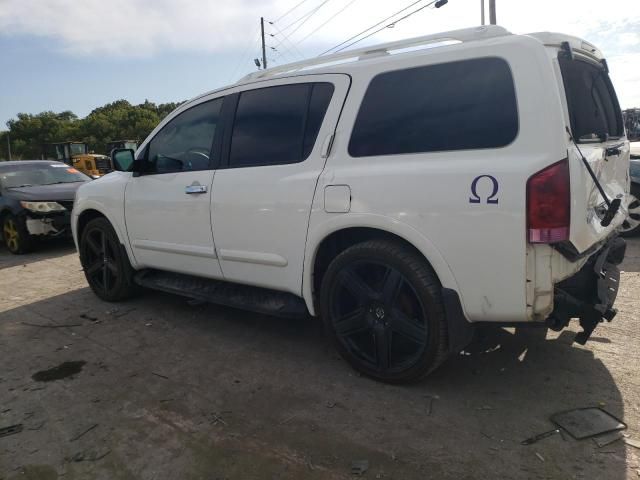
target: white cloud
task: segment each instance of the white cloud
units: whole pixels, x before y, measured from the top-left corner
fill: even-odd
[[[72,55],[87,56],[140,57],[156,55],[167,51],[182,52],[228,52],[237,54],[257,48],[259,15],[273,20],[300,1],[293,0],[0,0],[0,35],[25,34],[52,39],[51,45]],[[517,33],[537,31],[558,31],[580,36],[599,46],[609,58],[613,74],[623,105],[640,104],[637,92],[639,77],[632,71],[640,71],[636,51],[640,43],[640,11],[637,7],[638,0],[498,0],[498,23]],[[356,0],[342,13],[323,26],[332,16],[348,4],[348,0],[329,0],[271,55],[281,62],[313,55],[363,30],[410,3],[412,1]],[[476,0],[450,0],[441,10],[426,9],[391,28],[385,29],[363,43],[391,40],[480,24],[480,2]],[[322,0],[308,0],[273,26],[267,24],[267,32],[276,35],[268,38],[270,46],[277,46],[282,36],[277,31],[321,4]],[[300,41],[319,26],[318,32]],[[413,12],[420,4],[404,12]]]

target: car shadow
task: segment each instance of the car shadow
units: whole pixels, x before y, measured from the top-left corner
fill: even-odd
[[[88,441],[95,452],[111,451],[110,462],[91,464],[92,472],[103,472],[105,477],[123,473],[149,479],[143,463],[129,463],[134,458],[150,458],[156,469],[172,471],[178,463],[175,451],[189,451],[187,470],[193,467],[193,439],[210,431],[210,414],[227,415],[214,434],[217,442],[244,439],[237,451],[260,447],[246,462],[259,461],[272,450],[288,452],[286,458],[305,457],[329,470],[357,458],[368,458],[373,474],[388,472],[394,478],[446,478],[626,478],[626,451],[621,441],[600,449],[591,441],[555,435],[525,447],[520,441],[555,428],[548,418],[554,413],[578,407],[601,406],[617,417],[625,420],[624,401],[613,374],[592,350],[571,344],[574,332],[552,333],[543,328],[515,331],[496,328],[483,328],[464,354],[456,355],[425,380],[410,386],[383,385],[354,373],[326,342],[319,319],[298,320],[275,318],[214,305],[190,303],[182,298],[158,292],[147,292],[133,300],[116,304],[103,303],[86,288],[0,312],[0,335],[4,357],[0,404],[12,410],[0,419],[10,424],[9,414],[44,411],[51,422],[38,431],[12,437],[5,466],[52,462],[57,470],[78,447],[67,439],[90,424],[100,424],[102,434]],[[42,386],[29,380],[33,374],[66,361],[87,362],[83,371],[72,378]],[[170,430],[160,430],[161,419],[170,419]],[[72,326],[56,328],[40,327],[42,323]],[[606,326],[596,331],[596,335],[607,337]]]
[[[0,270],[20,265],[27,265],[31,263],[58,257],[72,253],[75,249],[74,241],[70,238],[52,238],[38,241],[34,247],[33,251],[26,254],[19,255],[15,255],[9,252],[3,242],[0,240]]]

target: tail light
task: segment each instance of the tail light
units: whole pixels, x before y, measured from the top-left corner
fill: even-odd
[[[527,222],[528,242],[533,243],[554,243],[568,240],[569,236],[570,214],[570,180],[568,160],[564,159],[538,172],[529,178],[527,182]]]

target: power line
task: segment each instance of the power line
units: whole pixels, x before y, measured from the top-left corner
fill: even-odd
[[[276,19],[273,21],[274,23],[279,21],[283,18],[285,17],[296,9],[307,1],[309,0],[302,0],[293,7],[281,15]]]
[[[370,27],[355,35],[335,46],[325,51],[317,56],[321,56],[331,51],[332,50],[345,44],[374,28],[378,26],[401,13],[407,10],[417,4],[425,0],[418,0],[408,5],[402,9],[389,16]]]
[[[260,45],[260,31],[257,36],[252,42],[250,38],[249,42],[246,45],[246,47],[240,56],[232,73],[228,80],[228,82],[234,79],[237,72],[243,62],[247,60],[247,54],[252,50],[256,48]],[[249,58],[253,55],[249,55]]]
[[[276,30],[278,34],[282,36],[282,41],[279,36],[276,39],[276,34],[270,34],[270,36],[279,41],[274,47],[279,48],[283,42],[283,41],[287,41],[291,46],[291,47],[300,58],[304,59],[304,56],[297,47],[297,46],[290,41],[287,36],[283,34],[281,30],[275,25],[271,26]],[[289,47],[283,46],[286,50],[290,51]],[[291,51],[292,55],[294,52]]]
[[[365,39],[370,37],[375,34],[391,26],[396,24],[401,21],[421,11],[435,3],[440,0],[433,0],[433,1],[400,18],[365,36],[339,49],[334,52],[335,53],[339,52]]]
[[[327,20],[311,32],[301,39],[297,41],[294,45],[298,45],[299,44],[314,34],[326,25],[350,6],[357,0],[351,0],[341,9],[333,15]]]
[[[283,33],[284,32],[294,25],[303,20],[303,24],[321,8],[325,4],[331,0],[324,0],[317,6],[313,8],[309,11],[297,19],[281,29]],[[302,24],[295,28],[294,33]],[[276,22],[270,22],[272,24]]]

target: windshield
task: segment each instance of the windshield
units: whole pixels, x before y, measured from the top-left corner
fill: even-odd
[[[624,134],[622,116],[616,95],[608,75],[604,68],[600,65],[581,60],[574,60],[563,57],[559,59],[567,101],[571,125],[574,137],[581,141],[602,141],[609,137],[620,137]]]
[[[30,163],[22,165],[0,166],[0,184],[5,188],[14,188],[24,186],[46,185],[53,184],[83,182],[90,181],[91,179],[77,170],[61,163]]]
[[[79,155],[84,155],[86,152],[86,145],[84,144],[71,144],[70,146],[71,154],[72,156]]]

